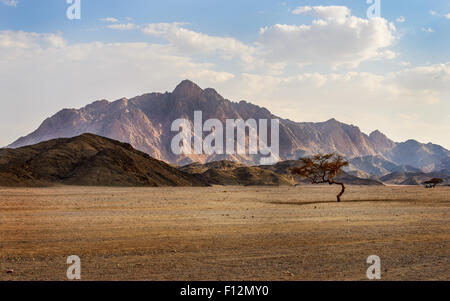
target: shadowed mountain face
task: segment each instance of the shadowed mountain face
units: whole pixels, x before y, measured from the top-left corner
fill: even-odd
[[[224,160],[204,164],[198,163],[194,163],[180,168],[180,170],[196,175],[204,180],[209,184],[214,185],[231,185],[254,186],[277,186],[292,185],[296,182],[289,176],[276,173],[270,170],[255,166],[246,166],[242,164]]]
[[[86,134],[72,138],[51,140],[34,145],[15,149],[0,149],[0,186],[44,186],[58,184],[96,186],[148,186],[152,187],[163,186],[207,186],[204,182],[161,161],[152,158],[147,154],[133,149],[131,145],[90,134]]]
[[[406,172],[398,172],[394,172],[379,179],[385,183],[399,185],[423,185],[425,181],[428,181],[434,178],[440,178],[444,182],[438,185],[450,185],[450,174],[445,172],[420,173]]]
[[[280,122],[280,160],[293,159],[318,152],[337,152],[349,158],[368,156],[378,156],[398,165],[407,165],[429,171],[437,168],[450,155],[449,151],[437,145],[419,143],[413,140],[402,143],[395,143],[377,130],[369,135],[362,133],[358,127],[341,123],[334,119],[320,123],[296,122],[279,118],[263,108],[244,101],[237,103],[225,99],[214,90],[210,88],[204,90],[187,80],[180,83],[172,93],[156,93],[146,94],[130,99],[122,99],[112,102],[105,100],[97,101],[80,109],[65,109],[45,120],[37,130],[25,137],[20,138],[8,147],[15,148],[57,138],[73,137],[86,133],[91,133],[128,143],[137,149],[147,153],[153,157],[168,162],[183,165],[195,162],[207,162],[221,160],[230,160],[252,165],[259,164],[259,155],[174,155],[171,149],[171,140],[179,132],[171,132],[172,121],[181,118],[188,119],[193,125],[194,111],[203,111],[203,121],[211,118],[220,119],[224,125],[226,119],[267,119],[278,118]]]
[[[450,174],[450,157],[446,157],[448,158],[443,159],[438,165],[436,169],[437,171],[446,172],[448,174]]]
[[[290,171],[291,168],[299,166],[300,162],[296,160],[283,161],[273,165],[253,166],[246,166],[240,163],[224,160],[222,161],[217,161],[204,164],[199,163],[195,163],[181,167],[180,170],[197,176],[212,185],[232,185],[255,186],[274,186],[293,185],[301,183],[308,183],[309,180],[293,177]],[[364,179],[342,172],[335,179],[346,184],[355,185],[384,185],[380,182],[372,179]]]
[[[274,165],[248,166],[244,164],[225,160],[209,162],[204,164],[196,162],[182,167],[176,168],[156,159],[152,158],[147,154],[136,150],[129,144],[91,134],[84,134],[73,138],[63,138],[51,140],[34,145],[13,149],[0,149],[0,186],[22,187],[39,186],[48,186],[61,184],[68,185],[101,186],[147,186],[151,187],[166,186],[198,186],[221,185],[264,186],[275,186],[294,185],[300,183],[307,183],[306,179],[295,178],[291,174],[290,169],[301,164],[298,160],[281,161]],[[364,157],[364,160],[354,159],[356,163],[374,162],[380,166],[397,170],[379,179],[385,183],[407,185],[418,185],[432,178],[442,178],[447,185],[450,180],[450,176],[445,170],[433,173],[413,172],[405,172],[396,165],[378,158]],[[335,179],[346,184],[359,185],[384,185],[379,180],[371,178],[362,178],[350,173],[342,172]]]
[[[409,140],[402,143],[398,143],[386,156],[388,159],[401,165],[410,165],[421,168],[423,171],[427,172],[438,171],[443,160],[448,159],[450,152],[441,146],[432,144],[422,144],[414,140]]]
[[[366,156],[354,158],[350,161],[350,165],[345,169],[348,171],[356,171],[365,173],[367,175],[361,177],[373,176],[378,177],[386,175],[397,171],[404,172],[421,172],[421,170],[417,168],[407,165],[398,165],[379,156]]]

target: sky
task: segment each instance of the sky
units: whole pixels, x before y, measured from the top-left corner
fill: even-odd
[[[400,0],[284,1],[266,0],[170,0],[166,1],[132,0],[0,0],[0,146],[5,146],[36,129],[44,119],[64,108],[80,108],[96,100],[105,99],[112,101],[124,97],[129,98],[146,93],[172,91],[181,80],[190,79],[203,88],[212,87],[224,97],[233,101],[244,100],[265,107],[278,116],[301,122],[317,122],[335,118],[342,122],[356,125],[367,134],[378,129],[397,142],[415,139],[424,143],[432,142],[450,148],[450,0]],[[73,1],[80,1],[79,20],[73,7]],[[381,10],[368,10],[375,2],[379,1]]]

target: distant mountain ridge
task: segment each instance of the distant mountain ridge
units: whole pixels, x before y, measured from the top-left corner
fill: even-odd
[[[410,172],[421,172],[421,170],[417,168],[407,165],[398,165],[379,156],[366,156],[354,158],[349,161],[350,165],[345,169],[348,171],[357,171],[364,172],[371,176],[379,177],[395,172],[399,171]]]
[[[225,185],[264,186],[285,186],[309,183],[307,179],[303,179],[295,177],[291,174],[290,169],[301,164],[299,160],[291,160],[279,162],[273,165],[252,166],[248,166],[235,162],[224,160],[202,164],[198,163],[190,164],[179,168],[180,170],[197,176],[211,185]],[[363,179],[341,172],[336,179],[346,184],[355,185],[383,185],[381,182],[370,179]]]
[[[180,167],[180,170],[197,176],[211,185],[231,185],[254,186],[285,186],[294,185],[295,183],[291,176],[280,174],[270,170],[256,166],[248,166],[235,162],[223,160],[224,161],[217,161],[204,164],[199,163],[195,163]]]
[[[398,171],[382,177],[381,176],[380,180],[385,183],[389,184],[402,185],[423,185],[425,181],[428,181],[434,178],[440,178],[444,182],[439,185],[450,185],[450,175],[446,172],[437,172],[425,173],[421,172],[419,173],[409,172],[404,172]]]
[[[168,186],[208,186],[205,182],[187,173],[181,171],[163,162],[152,158],[147,154],[134,149],[128,144],[91,134],[83,134],[83,135],[71,138],[63,138],[46,141],[41,143],[16,149],[0,149],[0,186],[24,187],[62,185],[105,186],[147,186],[151,187]]]
[[[134,149],[130,144],[91,134],[84,134],[76,137],[53,139],[30,146],[26,146],[15,149],[0,149],[0,186],[15,187],[35,187],[59,185],[146,187],[173,186],[198,186],[221,185],[254,186],[286,186],[309,183],[306,179],[294,177],[290,172],[291,168],[301,165],[301,160],[288,160],[279,162],[273,165],[249,166],[237,162],[222,160],[202,164],[198,162],[179,167],[171,165],[153,158],[143,152]],[[407,185],[419,185],[432,178],[443,178],[443,185],[449,185],[450,175],[444,172],[425,173],[421,172],[405,172],[409,168],[398,169],[396,165],[375,157],[364,157],[352,160],[353,164],[364,164],[373,162],[381,168],[387,168],[395,171],[387,175],[375,178],[369,177],[364,177],[343,171],[335,179],[349,185],[382,185],[386,184]]]
[[[90,133],[125,142],[159,160],[182,165],[194,162],[206,162],[222,160],[230,160],[256,166],[259,162],[259,155],[173,155],[169,144],[176,133],[171,131],[171,124],[175,119],[184,118],[193,123],[194,111],[202,111],[204,120],[214,118],[224,121],[228,119],[268,119],[277,118],[280,122],[280,160],[289,160],[319,152],[336,152],[350,159],[369,156],[378,157],[399,166],[407,166],[429,172],[438,170],[442,166],[448,166],[447,162],[450,152],[441,146],[433,144],[424,144],[411,140],[401,143],[396,143],[379,131],[375,131],[368,135],[362,133],[358,127],[342,123],[334,119],[323,122],[297,122],[277,117],[265,108],[254,105],[245,101],[232,102],[224,98],[213,89],[209,88],[203,90],[193,82],[186,80],[178,85],[172,93],[149,93],[129,99],[123,98],[113,102],[102,100],[94,102],[80,109],[64,109],[44,121],[37,130],[28,135],[17,140],[7,147],[15,148],[57,138],[75,137],[84,133]]]

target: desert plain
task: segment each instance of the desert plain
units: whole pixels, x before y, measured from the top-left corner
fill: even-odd
[[[415,186],[348,186],[341,203],[337,203],[335,196],[340,188],[333,186],[259,187],[220,186],[200,188],[119,188],[62,186],[45,188],[0,188],[0,280],[66,280],[67,256],[76,255],[81,259],[81,280],[311,280],[366,280],[367,257],[374,254],[381,258],[381,280],[450,280],[450,186],[431,189]]]

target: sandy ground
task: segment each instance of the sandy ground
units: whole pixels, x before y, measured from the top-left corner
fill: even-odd
[[[382,280],[450,280],[450,187],[427,189],[420,187],[348,187],[342,203],[335,203],[336,187],[302,187],[137,188],[63,187],[35,189],[12,189],[0,188],[0,280],[66,280],[66,256],[77,255],[81,258],[81,280],[365,280],[368,266],[366,262],[368,255],[377,255],[381,258]]]

